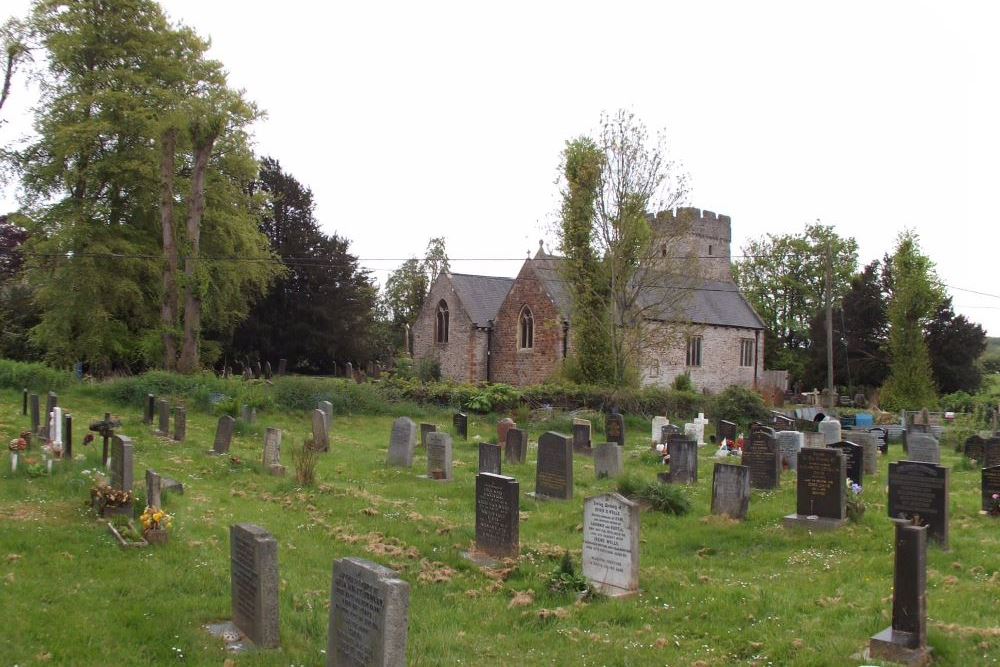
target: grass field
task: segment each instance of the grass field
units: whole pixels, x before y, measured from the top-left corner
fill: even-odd
[[[869,509],[861,522],[831,534],[791,532],[781,527],[781,516],[794,511],[794,474],[784,474],[780,491],[753,493],[749,520],[741,524],[709,518],[712,447],[702,450],[698,485],[685,490],[694,506],[689,516],[642,513],[640,595],[630,600],[576,604],[572,596],[548,593],[545,583],[565,548],[580,562],[583,498],[614,489],[614,481],[596,481],[590,460],[577,457],[573,501],[539,503],[525,496],[534,486],[533,450],[526,465],[503,467],[521,482],[521,557],[509,572],[483,572],[460,557],[474,539],[474,481],[477,453],[474,436],[494,440],[496,416],[470,418],[470,442],[455,441],[455,482],[443,485],[418,478],[427,465],[419,449],[412,471],[384,467],[392,416],[335,416],[330,453],[320,457],[315,488],[296,487],[290,449],[306,437],[310,422],[307,413],[260,413],[257,426],[241,427],[230,452],[244,463],[208,456],[217,417],[189,411],[187,441],[178,445],[157,437],[141,421],[141,405],[116,406],[98,402],[93,393],[75,389],[61,394],[60,403],[74,414],[77,461],[61,463],[52,477],[12,476],[5,455],[0,470],[0,665],[222,665],[229,655],[201,626],[230,617],[229,525],[240,522],[259,523],[278,539],[281,582],[281,649],[233,657],[236,665],[323,665],[325,657],[331,565],[335,558],[357,555],[394,568],[412,585],[408,655],[410,665],[484,664],[489,665],[852,665],[872,634],[889,625],[892,585],[892,527],[886,516],[886,459],[865,491]],[[979,515],[979,473],[946,450],[943,463],[952,467],[950,552],[932,546],[928,553],[929,639],[940,665],[983,665],[1000,663],[1000,521]],[[100,442],[85,449],[80,444],[87,424],[109,410],[121,416],[135,444],[137,490],[147,467],[185,483],[184,496],[167,494],[166,508],[176,519],[167,547],[121,551],[87,506],[89,483],[81,473],[98,465]],[[625,468],[652,480],[660,467],[640,455],[648,446],[649,429],[635,419],[630,425]],[[291,476],[279,479],[259,472],[264,427],[283,428],[283,460]],[[8,440],[29,424],[20,413],[20,393],[0,390],[0,435]],[[450,426],[450,414],[429,410],[411,417]],[[546,426],[530,424],[532,443]],[[900,458],[899,445],[892,446],[889,460]]]

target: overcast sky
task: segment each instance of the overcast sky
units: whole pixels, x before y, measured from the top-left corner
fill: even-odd
[[[747,238],[798,230],[816,218],[859,241],[862,264],[886,253],[903,227],[916,228],[946,285],[1000,296],[996,258],[1000,248],[997,201],[1000,118],[998,16],[992,3],[863,2],[809,3],[798,2],[484,3],[164,0],[167,13],[213,39],[212,56],[224,62],[234,83],[269,114],[256,128],[258,151],[279,158],[284,168],[313,190],[322,228],[345,236],[381,282],[398,261],[374,261],[421,254],[430,236],[444,236],[452,258],[522,258],[546,238],[558,206],[557,167],[565,140],[595,130],[602,110],[631,109],[652,129],[666,129],[673,157],[682,162],[692,178],[691,205],[732,216],[735,255]],[[1000,336],[1000,298],[951,289],[958,310]],[[17,82],[0,136],[4,142],[29,130],[31,92]],[[454,272],[515,275],[519,261],[452,261]],[[8,0],[4,7],[23,14],[29,2]]]

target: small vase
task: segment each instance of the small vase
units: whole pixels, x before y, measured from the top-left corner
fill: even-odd
[[[144,530],[143,535],[147,542],[153,545],[163,545],[168,542],[169,534],[167,530],[160,528],[162,529],[150,529]]]

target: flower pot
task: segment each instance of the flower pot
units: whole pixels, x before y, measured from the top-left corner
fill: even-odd
[[[143,536],[148,543],[154,545],[163,545],[168,542],[169,532],[164,529],[161,528],[157,529],[147,529],[143,531]]]

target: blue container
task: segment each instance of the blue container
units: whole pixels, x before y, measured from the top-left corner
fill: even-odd
[[[860,428],[869,428],[874,426],[874,419],[872,414],[868,413],[858,413],[856,416],[856,425]]]

